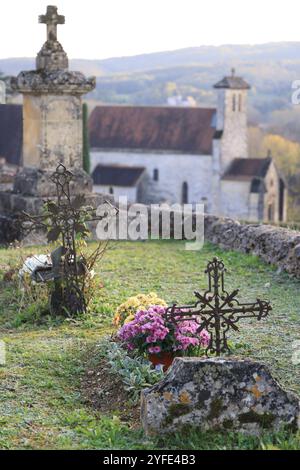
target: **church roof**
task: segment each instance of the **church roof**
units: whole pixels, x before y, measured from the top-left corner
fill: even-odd
[[[241,77],[236,76],[235,74],[235,70],[233,68],[231,76],[227,76],[225,77],[220,81],[215,84],[214,87],[215,88],[238,89],[249,89],[251,88],[249,84]]]
[[[0,156],[6,159],[7,163],[19,165],[21,161],[23,133],[22,106],[13,104],[2,104],[0,107]]]
[[[209,108],[158,107],[136,106],[97,106],[91,114],[89,121],[90,144],[92,148],[117,149],[136,149],[166,151],[174,151],[183,153],[212,154],[212,144],[215,132],[216,110]]]
[[[250,181],[254,178],[264,178],[266,175],[272,160],[270,156],[265,158],[238,158],[234,159],[227,170],[223,176],[222,180],[229,180]]]
[[[145,167],[134,167],[115,165],[99,165],[93,170],[92,177],[95,185],[121,186],[130,187],[135,186],[145,170]]]

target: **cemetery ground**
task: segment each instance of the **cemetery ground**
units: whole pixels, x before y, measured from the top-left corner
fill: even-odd
[[[108,365],[99,345],[102,337],[115,331],[112,320],[116,307],[130,296],[140,293],[155,292],[169,304],[176,300],[180,303],[193,302],[193,290],[206,290],[207,280],[203,272],[208,261],[215,256],[223,259],[228,270],[225,287],[229,291],[240,287],[239,297],[243,301],[255,301],[257,297],[272,301],[273,310],[267,318],[258,323],[256,319],[240,322],[240,332],[231,334],[234,355],[256,358],[265,362],[282,385],[300,394],[300,366],[292,363],[292,344],[300,330],[300,310],[299,281],[267,265],[254,256],[221,250],[207,243],[201,251],[186,251],[182,241],[153,241],[149,242],[113,242],[96,270],[99,274],[89,312],[83,319],[58,321],[43,315],[45,298],[25,306],[16,279],[11,279],[10,269],[19,266],[28,255],[46,252],[49,247],[34,247],[0,250],[0,339],[5,342],[7,349],[7,366],[0,366],[0,449],[229,449],[300,449],[300,436],[282,432],[275,435],[265,434],[259,437],[247,436],[241,434],[213,432],[202,434],[192,429],[181,434],[158,437],[145,437],[140,426],[138,404],[133,404],[123,389],[119,378],[102,369]]]

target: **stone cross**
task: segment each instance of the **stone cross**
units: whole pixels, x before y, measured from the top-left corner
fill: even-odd
[[[227,334],[230,329],[238,331],[236,324],[240,319],[250,318],[254,317],[260,320],[268,315],[272,308],[269,302],[263,301],[259,299],[254,303],[240,303],[236,297],[239,291],[238,289],[234,290],[230,295],[224,288],[224,274],[226,270],[223,262],[215,257],[207,266],[205,273],[208,274],[208,289],[203,295],[195,291],[195,295],[198,300],[194,305],[178,306],[176,304],[167,308],[166,313],[171,320],[175,322],[179,322],[196,318],[199,324],[198,333],[205,329],[210,333],[210,342],[206,351],[215,354],[219,356],[223,353],[230,351],[227,339]]]
[[[42,23],[47,25],[47,40],[50,41],[57,41],[57,25],[60,24],[64,24],[65,22],[65,17],[61,15],[58,15],[56,6],[47,6],[47,10],[46,15],[40,15],[39,18],[39,23]]]

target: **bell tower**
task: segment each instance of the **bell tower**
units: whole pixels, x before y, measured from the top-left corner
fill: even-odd
[[[248,139],[247,116],[247,97],[250,86],[242,77],[237,77],[233,68],[230,76],[227,76],[213,86],[218,91],[217,120],[216,130],[222,132],[222,136],[220,142],[220,165],[221,175],[226,170],[231,162],[236,158],[248,158]]]

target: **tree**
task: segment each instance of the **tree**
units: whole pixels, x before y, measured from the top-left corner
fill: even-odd
[[[83,168],[89,175],[91,170],[90,153],[89,139],[88,128],[88,107],[86,103],[84,103],[82,108],[83,120]]]

